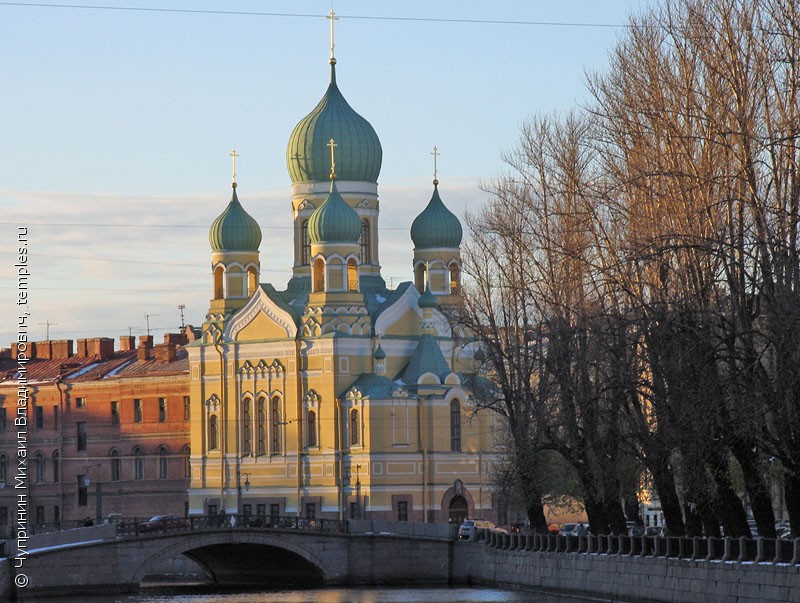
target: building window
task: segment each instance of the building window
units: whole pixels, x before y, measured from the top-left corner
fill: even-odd
[[[8,507],[4,506],[0,506],[0,525],[5,526],[9,525],[8,524],[9,516],[8,511]]]
[[[121,467],[121,460],[119,451],[113,448],[110,453],[111,473],[111,481],[120,481]]]
[[[42,429],[44,426],[44,408],[40,406],[35,406],[35,427],[38,429]]]
[[[113,425],[120,425],[119,405],[119,401],[113,401],[110,403],[111,423]]]
[[[307,447],[313,447],[317,446],[317,432],[316,434],[317,427],[316,414],[314,410],[309,410],[307,416]]]
[[[355,259],[348,259],[347,266],[348,290],[351,291],[358,291],[359,285],[359,280],[358,267]]]
[[[60,505],[55,505],[53,509],[53,520],[56,525],[60,530],[60,525],[59,525],[61,520]]]
[[[77,482],[77,506],[87,506],[88,502],[88,487],[87,476],[84,474],[80,474],[76,476]]]
[[[324,291],[325,285],[325,263],[321,258],[317,258],[313,263],[312,276],[313,285],[312,292],[317,292]]]
[[[8,485],[8,462],[7,458],[5,454],[0,454],[0,481]]]
[[[183,421],[189,421],[191,416],[190,413],[191,406],[190,405],[190,396],[184,396],[183,401]]]
[[[44,506],[36,506],[35,513],[35,522],[37,526],[43,526],[45,523],[45,511]]]
[[[360,434],[359,413],[357,409],[352,409],[350,412],[350,445],[358,445],[360,440],[359,436]]]
[[[60,417],[59,412],[60,410],[58,406],[53,406],[53,422],[54,428],[58,428],[59,427]]]
[[[258,285],[258,277],[256,269],[254,267],[250,267],[247,269],[248,289],[248,296],[252,296],[256,289]]]
[[[452,400],[450,407],[450,427],[451,447],[451,451],[456,452],[461,452],[461,428],[460,405],[458,400]]]
[[[352,520],[358,519],[358,503],[356,502],[350,502],[349,505],[349,519],[354,519]]]
[[[142,399],[133,399],[134,415],[134,422],[138,423],[143,421]]]
[[[397,521],[408,521],[408,501],[398,501],[397,506]]]
[[[76,426],[77,428],[77,451],[86,451],[87,447],[87,443],[86,422],[77,422]]]
[[[263,397],[258,399],[258,427],[257,425],[258,446],[257,453],[263,456],[266,452],[265,442],[266,440],[266,401]]]
[[[364,219],[361,225],[361,232],[359,246],[359,260],[362,265],[371,263],[371,252],[370,229],[370,225],[368,220]]]
[[[253,514],[252,513],[252,504],[243,504],[242,507],[242,513],[247,517],[248,517]]]
[[[276,503],[270,503],[270,524],[277,525],[280,515],[280,505]]]
[[[45,482],[45,468],[44,455],[40,452],[36,452],[34,459],[34,479],[37,484]]]
[[[143,469],[144,464],[143,461],[143,454],[140,448],[136,447],[133,452],[134,476],[134,480],[142,480],[144,472]]]
[[[75,404],[76,408],[86,408],[86,398],[84,397],[76,397]]]
[[[281,450],[281,431],[280,408],[280,399],[276,397],[271,400],[272,441],[271,454],[280,454]]]
[[[310,239],[308,231],[308,220],[303,220],[301,227],[301,265],[309,265],[310,263],[311,250]]]
[[[416,266],[415,271],[415,285],[418,291],[421,293],[425,290],[426,280],[426,269],[425,264],[421,263]]]
[[[250,455],[252,451],[251,435],[252,431],[251,406],[251,402],[248,398],[243,401],[243,419],[242,424],[243,446],[243,454]]]
[[[52,467],[53,483],[59,482],[60,478],[60,454],[57,450],[52,453]]]
[[[222,299],[224,296],[224,269],[222,266],[218,266],[214,271],[214,299]]]
[[[168,454],[166,449],[163,445],[158,448],[158,474],[160,479],[168,479]]]
[[[4,407],[0,407],[0,430],[6,430],[7,428],[7,421],[6,408]]]
[[[208,446],[209,450],[217,449],[218,445],[218,423],[216,414],[209,417],[208,436]]]
[[[450,283],[450,293],[458,293],[460,286],[460,268],[455,262],[449,265]]]
[[[158,418],[159,422],[165,422],[167,419],[167,398],[161,396],[158,400],[158,407],[159,409],[158,414]]]
[[[183,453],[183,477],[187,478],[191,477],[191,450],[189,446],[185,446]]]
[[[305,513],[306,519],[315,519],[316,515],[316,503],[305,503]]]

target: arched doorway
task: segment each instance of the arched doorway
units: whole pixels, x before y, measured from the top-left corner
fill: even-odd
[[[459,525],[468,517],[468,505],[466,499],[460,495],[456,495],[451,500],[449,504],[448,511],[449,522]]]

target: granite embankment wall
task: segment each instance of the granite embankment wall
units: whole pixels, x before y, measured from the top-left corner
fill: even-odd
[[[641,603],[749,603],[800,602],[800,566],[789,564],[734,562],[699,559],[679,559],[595,553],[556,553],[496,548],[480,542],[455,542],[453,549],[452,577],[455,583],[478,584],[509,588],[529,588],[593,596],[618,601]]]

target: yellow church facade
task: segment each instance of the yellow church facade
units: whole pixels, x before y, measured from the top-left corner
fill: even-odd
[[[377,181],[382,159],[381,145],[371,125],[351,108],[337,87],[335,58],[331,58],[331,81],[321,101],[296,127],[287,146],[287,166],[292,181],[291,216],[294,232],[294,273],[284,291],[260,281],[261,229],[239,201],[235,173],[231,201],[210,229],[212,299],[200,339],[188,345],[191,407],[191,478],[189,498],[190,514],[218,513],[339,519],[357,518],[459,523],[466,516],[497,520],[491,470],[498,459],[496,418],[489,412],[477,412],[473,400],[477,344],[454,325],[453,316],[461,302],[461,224],[442,202],[435,179],[432,199],[410,227],[415,254],[407,282],[390,291],[381,276],[378,243],[379,202]]]

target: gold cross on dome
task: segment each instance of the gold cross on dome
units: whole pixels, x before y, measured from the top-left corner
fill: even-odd
[[[234,148],[231,152],[229,155],[232,159],[232,165],[233,163],[232,172],[232,180],[235,185],[236,181],[236,159],[239,155]]]
[[[335,148],[339,145],[337,145],[332,137],[327,145],[331,151],[331,167],[330,178],[331,180],[335,179]]]
[[[330,20],[330,36],[331,40],[330,51],[331,53],[329,58],[334,59],[334,50],[335,46],[334,37],[334,21],[339,19],[339,17],[336,17],[333,9],[331,8],[329,15],[326,16],[326,19]]]
[[[433,151],[431,154],[434,158],[434,180],[438,180],[437,158],[440,154],[438,151],[438,147],[434,145]]]

